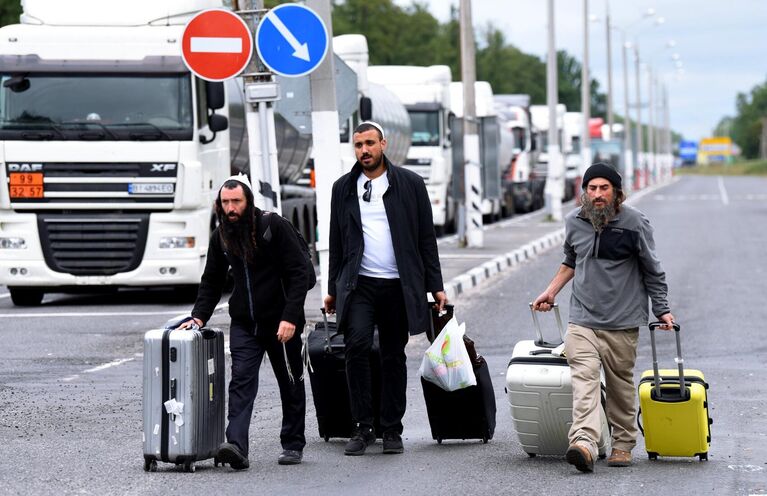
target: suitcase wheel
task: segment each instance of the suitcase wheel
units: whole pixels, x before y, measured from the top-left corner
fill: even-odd
[[[482,440],[483,444],[487,444],[489,440],[487,437],[483,437]]]
[[[648,452],[648,456],[649,460],[657,460],[658,456],[658,454],[653,452]]]
[[[442,438],[440,437],[437,438],[437,443],[440,444],[442,444]]]
[[[536,453],[530,453],[528,452],[527,454],[529,458],[535,458],[537,456]]]
[[[327,442],[329,442],[330,437],[329,435],[325,435],[324,437],[324,441]]]
[[[218,467],[220,462],[219,461],[219,460],[216,456],[214,459],[214,467]]]
[[[602,460],[606,458],[607,456],[607,454],[605,453],[600,453],[602,454],[598,454],[598,459]]]
[[[195,462],[193,461],[188,461],[190,462],[185,462],[183,466],[183,471],[185,472],[194,473],[196,469]]]
[[[700,461],[707,461],[708,459],[708,454],[706,453],[702,453],[698,455]]]
[[[157,464],[156,460],[152,459],[153,460],[145,459],[144,462],[144,471],[149,472],[156,472],[157,470]]]

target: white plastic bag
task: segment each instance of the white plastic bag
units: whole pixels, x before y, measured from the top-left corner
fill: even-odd
[[[453,391],[471,386],[476,385],[476,379],[470,359],[463,340],[463,336],[465,332],[465,324],[459,324],[454,316],[445,326],[425,352],[419,371],[420,376],[447,391]]]

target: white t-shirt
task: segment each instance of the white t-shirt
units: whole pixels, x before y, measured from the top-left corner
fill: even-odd
[[[383,196],[389,186],[387,173],[371,180],[372,189],[369,203],[362,198],[365,192],[365,183],[369,180],[364,174],[360,174],[357,185],[358,198],[360,209],[364,246],[364,250],[359,274],[365,276],[386,279],[394,279],[399,278],[398,270],[393,248],[391,233],[384,205]]]

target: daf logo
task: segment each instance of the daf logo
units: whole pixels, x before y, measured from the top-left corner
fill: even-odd
[[[37,163],[32,164],[28,163],[8,163],[8,172],[43,172],[43,164]]]
[[[177,164],[173,163],[157,163],[155,164],[151,164],[151,172],[165,172],[175,170]]]

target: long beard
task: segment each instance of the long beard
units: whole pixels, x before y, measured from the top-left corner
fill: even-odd
[[[253,240],[254,224],[247,220],[249,212],[246,210],[240,218],[236,220],[231,220],[225,217],[221,221],[221,233],[224,244],[231,255],[245,260],[249,262],[253,261],[255,248]]]
[[[601,232],[604,227],[616,214],[616,208],[614,203],[607,203],[600,207],[596,206],[591,200],[585,192],[581,198],[582,207],[581,212],[590,222],[597,232]]]

